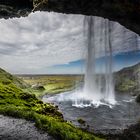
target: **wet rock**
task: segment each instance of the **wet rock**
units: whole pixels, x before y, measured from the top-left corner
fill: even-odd
[[[36,6],[38,2],[38,6],[35,7],[35,10],[43,10],[59,12],[64,13],[73,14],[77,14],[90,15],[99,16],[107,18],[111,20],[117,21],[121,24],[130,29],[140,34],[140,30],[139,25],[140,25],[140,21],[138,20],[140,16],[140,11],[139,9],[140,1],[136,0],[132,1],[128,0],[107,0],[109,1],[102,0],[80,0],[33,0],[36,1]]]
[[[7,0],[1,0],[0,3],[0,18],[16,17],[25,16],[26,16],[32,11],[40,10],[45,11],[52,11],[69,14],[78,14],[89,15],[98,16],[110,19],[111,20],[116,21],[123,25],[127,28],[139,34],[140,36],[140,19],[139,21],[140,13],[140,1],[138,0],[107,0],[109,1],[103,0],[54,0]]]
[[[129,127],[123,130],[124,129],[117,130],[113,129],[115,130],[110,130],[110,131],[108,130],[103,131],[105,132],[101,131],[103,132],[98,131],[94,131],[96,135],[104,138],[107,140],[140,140],[140,122],[137,123],[137,124],[129,126]]]
[[[79,123],[82,125],[85,125],[86,121],[80,118],[77,120],[78,122]]]
[[[140,103],[140,93],[136,98],[136,102]]]

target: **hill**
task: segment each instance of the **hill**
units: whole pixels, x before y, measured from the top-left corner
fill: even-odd
[[[30,86],[21,79],[17,77],[12,75],[4,70],[0,68],[0,83],[8,85],[8,84],[12,83],[21,88],[28,88],[26,87]]]
[[[87,140],[91,139],[94,140],[102,140],[92,134],[78,128],[74,126],[69,122],[64,121],[63,116],[59,111],[57,107],[48,103],[44,103],[38,99],[36,97],[34,94],[31,94],[22,89],[23,87],[26,88],[26,84],[23,81],[7,72],[2,69],[0,69],[0,114],[1,114],[18,118],[23,118],[27,120],[33,121],[35,124],[35,126],[46,131],[55,138],[57,139],[66,140],[78,140],[82,139]]]
[[[140,63],[136,64],[136,65],[125,68],[116,73],[115,74],[115,87],[116,91],[120,92],[124,92],[133,94],[134,95],[139,94],[140,90],[140,80],[139,82],[140,76]]]

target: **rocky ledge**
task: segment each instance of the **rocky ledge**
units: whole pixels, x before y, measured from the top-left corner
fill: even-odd
[[[32,0],[19,0],[21,1],[17,0],[1,0],[0,3],[0,18],[6,18],[4,19],[15,17],[26,16],[32,11],[33,7]]]
[[[111,20],[116,21],[123,25],[127,28],[139,34],[140,36],[140,19],[139,21],[140,13],[140,1],[138,0],[19,0],[1,0],[0,3],[0,18],[6,18],[13,17],[26,16],[32,11],[42,10],[45,11],[52,11],[70,14],[78,14],[89,15],[98,16],[110,19]]]

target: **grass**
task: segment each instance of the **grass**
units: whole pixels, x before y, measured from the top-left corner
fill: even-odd
[[[121,70],[115,74],[115,83],[116,83],[115,87],[116,91],[123,93],[133,93],[134,95],[138,95],[140,90],[139,85],[139,79],[140,67],[140,63],[139,63],[135,65],[130,67],[125,68]]]
[[[117,91],[122,92],[122,93],[125,92],[134,92],[137,86],[137,82],[127,78],[124,78],[124,80],[123,78],[117,86]]]
[[[7,78],[6,72],[0,71],[1,74],[0,79],[0,114],[1,114],[18,118],[21,118],[35,122],[36,127],[46,131],[51,135],[58,140],[102,140],[102,139],[95,136],[95,135],[75,127],[70,123],[66,121],[65,122],[62,115],[58,110],[58,108],[48,103],[44,104],[41,100],[37,99],[35,95],[34,94],[30,94],[27,92],[25,92],[25,88],[23,89],[20,87],[18,82],[14,83],[15,79],[17,78],[10,75],[11,79],[10,80],[8,76]]]
[[[74,89],[76,84],[80,84],[80,83],[83,79],[83,77],[82,76],[78,76],[77,74],[77,76],[63,75],[48,75],[44,76],[31,76],[21,77],[23,81],[24,81],[30,85],[32,86],[33,85],[38,85],[36,84],[44,86],[45,90],[44,91],[31,89],[28,88],[28,92],[29,91],[33,93],[38,97],[40,97],[44,95],[45,94],[57,94],[63,92],[70,91]]]

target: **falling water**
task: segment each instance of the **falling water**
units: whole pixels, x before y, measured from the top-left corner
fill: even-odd
[[[73,40],[67,39],[71,41],[68,44],[69,47],[73,48],[81,46],[82,47],[78,50],[82,49],[82,50],[86,49],[86,51],[82,51],[87,55],[84,55],[80,56],[81,52],[80,50],[80,54],[74,60],[78,58],[82,59],[86,58],[86,63],[84,85],[80,81],[80,85],[78,79],[75,83],[75,87],[79,87],[75,90],[67,93],[63,93],[59,95],[56,100],[63,101],[72,101],[72,105],[74,106],[81,107],[85,107],[94,105],[96,107],[103,104],[112,107],[112,105],[116,104],[115,97],[114,85],[115,85],[113,78],[113,74],[114,70],[119,70],[120,67],[114,66],[113,61],[114,55],[122,53],[126,53],[130,51],[140,50],[140,39],[138,35],[130,31],[122,26],[118,23],[110,21],[106,19],[100,17],[96,17],[86,16],[83,18],[83,16],[75,15],[71,15],[70,18],[63,20],[65,26],[66,25],[72,25],[67,27],[68,31],[70,26],[71,27],[77,26],[78,27],[76,31],[81,35],[76,37],[76,40],[70,33],[70,35]],[[84,24],[84,34],[82,37],[82,32],[83,26],[81,26],[81,22],[83,22]],[[98,59],[103,60],[102,62],[97,61]],[[75,33],[75,29],[74,28],[73,33]],[[60,17],[57,19],[61,19]],[[65,39],[64,42],[66,42]]]
[[[105,79],[105,95],[104,100],[107,102],[111,104],[115,104],[115,98],[114,89],[113,74],[113,69],[112,71],[113,66],[112,51],[111,36],[111,22],[107,20],[105,20],[105,52],[106,64]],[[101,84],[100,86],[102,86]]]
[[[87,97],[90,97],[91,100],[92,98],[94,102],[97,101],[97,102],[100,101],[101,94],[99,90],[99,86],[96,83],[96,73],[95,69],[96,65],[95,63],[96,57],[95,51],[96,49],[95,42],[95,38],[94,36],[96,35],[94,31],[94,18],[90,17],[85,17],[85,25],[87,33],[88,34],[84,34],[87,35],[87,43],[86,41],[87,47],[87,52],[86,63],[85,80],[84,90],[83,94],[86,94]]]
[[[98,106],[101,104],[104,104],[113,105],[116,103],[115,99],[114,88],[112,64],[113,64],[112,54],[111,31],[111,22],[108,20],[102,20],[100,23],[100,30],[98,29],[97,31],[97,26],[95,26],[96,22],[94,17],[90,16],[86,16],[85,18],[84,25],[85,32],[84,33],[86,37],[86,42],[87,50],[86,61],[85,80],[84,88],[82,92],[83,95],[81,96],[82,98],[76,100],[74,105],[77,106],[87,106],[92,104]],[[103,74],[101,74],[97,73],[96,68],[96,59],[99,51],[100,53],[102,50],[102,56],[103,54],[105,58],[104,70]],[[98,40],[98,45],[96,45],[96,41]],[[101,38],[97,38],[98,35]],[[80,91],[80,93],[79,96],[81,93]],[[87,100],[88,102],[85,101]]]

